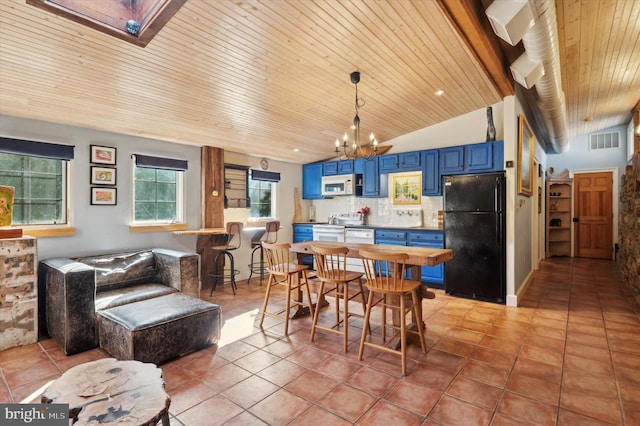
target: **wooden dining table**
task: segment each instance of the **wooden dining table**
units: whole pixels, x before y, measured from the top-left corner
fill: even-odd
[[[421,247],[396,246],[390,245],[358,243],[329,242],[322,241],[306,241],[291,244],[290,251],[296,255],[298,263],[301,263],[305,257],[313,255],[311,245],[322,247],[339,247],[343,246],[348,248],[347,257],[360,258],[359,250],[371,250],[382,251],[388,253],[407,253],[409,256],[405,262],[409,271],[409,279],[416,280],[421,280],[421,266],[435,266],[452,259],[454,254],[452,249],[441,249]],[[307,307],[299,307],[297,311],[293,314],[293,318],[303,315],[309,314]],[[420,300],[425,296],[426,286],[421,286],[422,290],[419,295]],[[319,300],[321,307],[326,305],[327,301]],[[297,297],[301,302],[302,296],[301,291]]]

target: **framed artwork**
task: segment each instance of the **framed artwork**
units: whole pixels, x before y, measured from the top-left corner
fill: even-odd
[[[114,165],[116,164],[116,148],[94,145],[90,145],[90,163]]]
[[[116,205],[117,201],[117,197],[116,188],[96,187],[91,187],[91,205]]]
[[[116,185],[116,168],[106,167],[101,167],[91,166],[91,178],[90,183],[100,185]]]
[[[410,174],[394,175],[392,181],[392,203],[395,205],[420,205],[421,201],[422,186],[421,185],[421,173],[412,173]]]
[[[523,115],[518,115],[518,163],[517,174],[518,194],[527,196],[531,196],[532,192],[533,168],[533,134],[526,123]]]

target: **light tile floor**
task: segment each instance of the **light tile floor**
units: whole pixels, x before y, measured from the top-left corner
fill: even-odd
[[[351,320],[349,352],[342,353],[341,337],[319,331],[314,342],[310,342],[310,317],[291,320],[290,335],[284,338],[282,321],[266,318],[264,331],[257,327],[257,317],[265,289],[254,279],[250,285],[240,282],[237,296],[227,287],[218,288],[210,298],[208,289],[203,290],[202,298],[221,304],[224,322],[221,343],[161,365],[171,400],[171,425],[316,425],[320,424],[343,425],[518,425],[640,425],[640,309],[616,271],[615,262],[583,259],[556,258],[543,261],[518,308],[451,297],[436,289],[436,299],[423,301],[428,352],[422,355],[417,344],[411,345],[408,376],[400,376],[400,358],[366,348],[364,361],[356,360],[362,321]],[[44,386],[75,365],[109,355],[98,349],[67,357],[52,339],[43,339],[39,343],[0,352],[0,402],[38,402]],[[322,316],[334,315],[332,308],[322,310]]]

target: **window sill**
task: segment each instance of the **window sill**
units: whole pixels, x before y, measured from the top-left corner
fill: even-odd
[[[63,226],[65,227],[49,227],[35,228],[27,227],[23,228],[23,235],[39,238],[58,237],[71,236],[75,235],[75,227]]]
[[[186,224],[166,224],[164,225],[130,225],[130,233],[156,232],[161,232],[168,231],[166,232],[175,231],[179,231],[188,229]]]

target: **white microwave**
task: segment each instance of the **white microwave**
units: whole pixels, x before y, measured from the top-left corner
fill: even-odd
[[[324,176],[322,178],[322,196],[354,195],[355,180],[355,176],[352,174],[344,174],[346,175]]]

